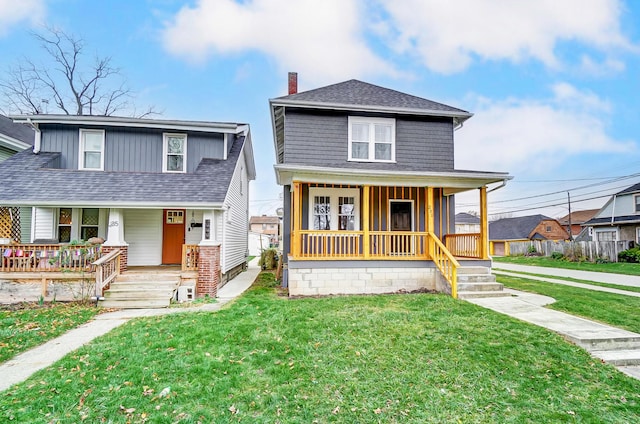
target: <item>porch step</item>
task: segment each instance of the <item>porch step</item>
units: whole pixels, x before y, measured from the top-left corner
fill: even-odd
[[[511,296],[511,294],[501,290],[496,291],[472,291],[458,292],[458,298],[461,299],[481,298],[496,297],[506,297]]]
[[[466,267],[459,267],[457,271],[457,278],[458,298],[463,299],[494,297],[504,297],[511,295],[503,290],[503,285],[496,282],[496,277],[492,274],[489,267],[475,266],[468,266]]]
[[[133,309],[142,308],[161,308],[168,307],[181,281],[181,275],[180,271],[137,270],[135,271],[128,271],[118,276],[116,279],[104,293],[104,300],[99,302],[99,306],[111,308]]]
[[[640,337],[637,336],[621,337],[599,338],[595,339],[580,339],[565,335],[565,337],[577,345],[590,352],[605,351],[615,351],[636,350],[640,356]]]

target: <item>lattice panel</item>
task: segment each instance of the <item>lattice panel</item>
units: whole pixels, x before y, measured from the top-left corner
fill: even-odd
[[[9,238],[17,243],[21,243],[20,219],[19,208],[15,207],[12,208],[8,207],[0,207],[0,238]]]

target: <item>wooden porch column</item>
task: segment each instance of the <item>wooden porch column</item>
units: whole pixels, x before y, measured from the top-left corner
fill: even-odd
[[[425,218],[426,222],[426,232],[433,234],[435,229],[434,218],[434,192],[433,187],[427,187],[426,196]]]
[[[479,250],[480,258],[485,260],[489,258],[488,249],[489,251],[488,230],[488,223],[487,200],[487,191],[486,186],[480,188],[480,226],[481,224],[480,233],[480,243]]]
[[[297,259],[300,255],[300,236],[299,232],[301,229],[302,189],[300,182],[293,182],[292,185],[292,200],[291,198],[293,212],[292,217],[291,240],[291,246],[292,256]]]
[[[364,258],[367,259],[370,257],[370,238],[369,234],[370,228],[370,186],[366,185],[363,185],[363,197],[362,202],[363,208],[362,212],[363,220],[362,224],[363,238],[363,250]]]

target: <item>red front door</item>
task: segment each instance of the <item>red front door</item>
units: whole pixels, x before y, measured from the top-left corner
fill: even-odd
[[[185,214],[185,210],[168,209],[163,211],[163,234],[162,257],[162,264],[181,264],[182,249],[185,239],[185,225],[184,220]]]

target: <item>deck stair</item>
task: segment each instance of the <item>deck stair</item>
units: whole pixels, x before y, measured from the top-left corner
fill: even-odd
[[[117,278],[104,293],[104,300],[99,301],[99,306],[111,308],[133,309],[150,308],[164,308],[169,306],[181,281],[181,274],[179,270],[137,270],[133,271],[128,271],[118,276]]]
[[[502,283],[497,283],[495,275],[491,274],[491,268],[479,266],[463,266],[458,268],[457,273],[457,286],[458,298],[462,299],[492,297],[499,297],[510,296],[509,292],[504,292]]]

